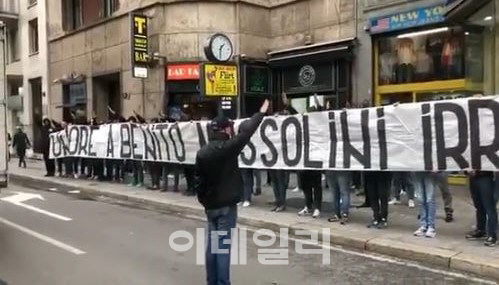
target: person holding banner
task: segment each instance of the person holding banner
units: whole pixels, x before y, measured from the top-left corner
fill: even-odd
[[[49,117],[44,117],[42,121],[40,145],[43,153],[43,157],[45,164],[46,172],[48,172],[44,175],[48,177],[54,176],[55,172],[55,164],[53,159],[50,159],[49,155],[50,149],[50,135],[53,131],[51,124],[51,121],[47,118]]]
[[[388,225],[388,198],[390,189],[391,181],[391,173],[384,171],[364,171],[366,193],[373,213],[373,218],[372,222],[367,227],[372,228],[385,229]]]
[[[470,191],[474,206],[476,210],[476,229],[466,235],[466,239],[470,240],[485,239],[484,246],[494,247],[497,243],[497,230],[498,216],[496,204],[494,196],[495,189],[494,180],[494,173],[489,171],[473,171],[469,173],[470,179]]]
[[[352,173],[348,171],[326,171],[326,178],[329,189],[332,193],[332,211],[333,215],[327,220],[330,222],[336,222],[340,221],[343,225],[347,223],[349,214],[350,202],[350,187],[352,179]]]
[[[240,125],[240,133],[234,136],[233,123],[226,117],[218,116],[212,121],[211,126],[210,142],[197,151],[195,167],[195,189],[200,203],[204,206],[207,219],[207,236],[206,263],[207,285],[230,284],[230,265],[231,233],[236,224],[237,216],[237,205],[241,200],[243,193],[243,185],[238,163],[239,156],[243,149],[248,143],[262,121],[269,108],[269,101],[265,100],[258,113]],[[214,242],[219,246],[215,248],[211,247]]]
[[[438,173],[428,172],[416,172],[413,176],[413,181],[417,196],[421,204],[420,213],[420,227],[414,232],[414,236],[421,237],[434,238],[436,235],[436,229],[435,225],[436,215],[436,206],[435,189],[437,186],[439,177]]]

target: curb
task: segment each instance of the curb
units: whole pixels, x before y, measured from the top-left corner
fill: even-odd
[[[401,242],[392,239],[346,236],[331,229],[329,245],[361,251],[365,251],[443,267],[475,274],[499,280],[499,259],[485,258],[455,251],[438,248],[433,248]],[[143,209],[160,211],[200,220],[205,220],[203,209],[199,207],[189,206],[141,198],[130,195],[113,193],[62,181],[53,181],[49,178],[36,178],[26,175],[10,174],[10,181],[14,184],[33,189],[46,191],[50,188],[64,188],[63,193],[73,190],[79,190],[83,196],[89,196],[96,200],[102,200],[106,198],[114,199],[125,204],[132,204],[137,207]],[[277,232],[284,227],[290,228],[290,235],[296,236],[296,230],[311,230],[299,225],[287,225],[245,217],[238,217],[238,224],[252,227],[269,229]],[[321,234],[319,240],[322,241]]]

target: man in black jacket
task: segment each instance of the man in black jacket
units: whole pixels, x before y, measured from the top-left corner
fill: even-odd
[[[51,121],[46,117],[44,117],[42,121],[41,136],[41,141],[40,145],[43,152],[43,157],[45,164],[46,170],[47,172],[45,176],[54,176],[55,171],[55,167],[54,160],[49,158],[50,140],[50,134],[54,131],[52,127]]]
[[[13,143],[13,148],[15,148],[19,159],[19,167],[23,167],[26,168],[26,160],[25,162],[26,149],[30,148],[31,146],[30,142],[26,134],[23,132],[22,127],[18,126],[17,128],[17,132],[14,136]]]
[[[200,149],[196,158],[196,189],[199,201],[205,208],[208,224],[208,239],[206,253],[207,285],[230,284],[230,252],[231,230],[236,227],[237,213],[237,204],[241,201],[243,194],[243,185],[240,171],[238,165],[238,159],[239,155],[257,129],[269,107],[269,101],[265,100],[259,112],[250,119],[241,124],[238,135],[233,136],[232,122],[225,117],[216,117],[211,124],[212,132],[209,143]],[[212,248],[212,240],[218,245],[218,249]]]

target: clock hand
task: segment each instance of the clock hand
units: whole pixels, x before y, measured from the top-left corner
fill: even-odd
[[[225,45],[226,44],[222,44],[219,49],[219,53],[220,59],[222,56],[222,50]]]

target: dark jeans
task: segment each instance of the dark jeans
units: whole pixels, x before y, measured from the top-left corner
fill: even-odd
[[[164,182],[163,187],[164,190],[168,190],[169,180],[168,175],[169,177],[169,174],[173,173],[174,177],[174,183],[173,188],[174,186],[174,191],[178,191],[179,186],[180,172],[179,165],[171,163],[167,163],[163,164],[163,178]]]
[[[306,205],[309,210],[314,210],[316,209],[321,210],[322,202],[322,195],[321,176],[321,172],[312,170],[299,171],[298,175],[300,178],[302,188],[304,192]]]
[[[391,173],[387,172],[375,171],[369,171],[364,174],[365,179],[365,183],[366,193],[368,196],[369,202],[373,212],[373,219],[378,222],[383,219],[387,220],[388,214],[388,199],[391,180]]]
[[[493,175],[489,175],[483,175],[470,178],[470,191],[474,206],[476,210],[476,228],[482,232],[486,232],[488,236],[497,238],[497,224],[498,220],[496,204],[494,200],[494,191],[495,193]]]
[[[101,159],[95,159],[93,168],[94,170],[94,176],[96,176],[97,177],[99,181],[101,181],[105,180],[105,176],[104,169],[105,160]]]
[[[404,64],[406,63],[398,65],[397,70],[397,83],[410,83],[414,82],[414,66],[411,64]]]
[[[52,160],[54,172],[55,172],[55,166],[57,166],[57,171],[60,176],[62,176],[64,172],[63,160],[64,159],[60,158],[55,160]],[[44,155],[44,161],[45,159],[45,153]]]
[[[19,160],[18,166],[21,167],[22,165],[25,169],[26,167],[25,155],[26,151],[24,150],[17,150],[17,153]]]
[[[132,185],[135,186],[139,184],[143,184],[144,182],[144,171],[142,163],[142,161],[139,161],[135,160],[131,162],[133,177]]]
[[[255,193],[257,194],[261,194],[262,184],[262,174],[261,170],[255,169],[254,168],[253,173],[255,180]]]
[[[392,194],[395,199],[400,200],[400,194],[403,189],[407,194],[409,199],[414,200],[414,195],[415,191],[412,179],[411,174],[410,172],[394,172],[392,175]]]
[[[69,176],[73,175],[78,173],[78,158],[72,157],[66,157],[65,159],[64,157],[65,170],[65,174]]]
[[[231,240],[232,234],[231,230],[235,229],[237,217],[237,206],[231,206],[210,210],[206,210],[207,222],[207,243],[205,259],[206,259],[207,285],[230,285],[230,260]],[[218,253],[215,247],[219,249]]]
[[[240,170],[243,182],[243,188],[244,192],[243,193],[244,195],[243,200],[246,201],[251,202],[252,195],[254,184],[253,173],[253,169],[245,168]]]
[[[186,192],[189,193],[195,193],[194,189],[195,181],[194,182],[195,176],[195,169],[194,167],[189,165],[185,165],[184,168],[184,173],[187,185],[187,189]]]
[[[285,206],[286,202],[286,193],[287,189],[286,184],[286,171],[282,170],[269,170],[270,177],[273,190],[275,198],[276,206]]]
[[[111,181],[113,180],[118,181],[122,178],[123,162],[122,160],[114,159],[107,159],[105,160],[106,172],[106,176],[107,180]]]
[[[160,181],[162,174],[162,167],[161,163],[157,162],[148,162],[148,166],[150,175],[151,175],[152,187],[159,187],[160,185]]]

